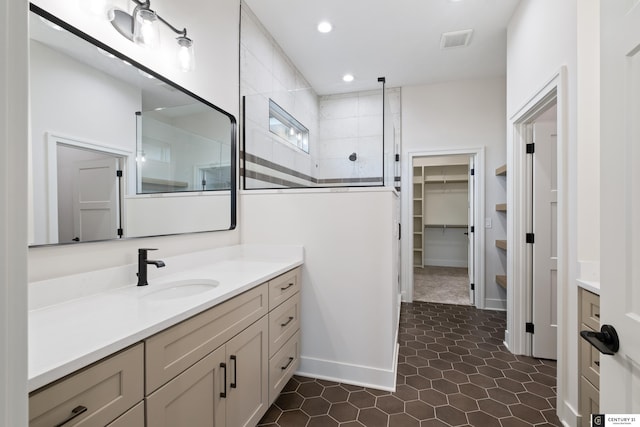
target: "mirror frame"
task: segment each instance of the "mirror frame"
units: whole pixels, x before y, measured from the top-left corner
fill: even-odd
[[[229,118],[231,130],[230,158],[230,221],[229,228],[178,233],[155,234],[146,236],[124,237],[117,239],[96,240],[79,242],[72,242],[37,244],[32,244],[28,247],[58,246],[65,245],[75,245],[79,243],[90,243],[115,241],[176,235],[205,233],[234,230],[237,226],[237,146],[238,126],[235,116],[151,69],[138,62],[64,21],[33,3],[29,3],[29,11],[61,27],[65,30],[124,61],[128,62],[133,66],[181,92],[204,104]],[[216,191],[227,191],[225,190],[212,190]],[[122,194],[123,200],[126,195]]]

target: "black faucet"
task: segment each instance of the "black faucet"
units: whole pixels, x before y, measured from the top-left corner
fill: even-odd
[[[137,286],[144,286],[148,285],[147,276],[147,265],[152,264],[159,268],[164,267],[165,263],[160,260],[147,260],[147,252],[149,251],[158,250],[153,248],[139,248],[138,251],[138,271],[137,275],[138,277],[138,281]]]

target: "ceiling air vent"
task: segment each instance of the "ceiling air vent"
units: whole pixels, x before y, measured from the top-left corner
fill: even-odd
[[[474,29],[465,30],[443,33],[441,37],[441,41],[440,45],[441,49],[445,49],[461,47],[468,46]]]

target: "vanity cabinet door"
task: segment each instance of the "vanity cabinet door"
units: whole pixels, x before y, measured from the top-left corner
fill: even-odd
[[[232,339],[226,345],[226,350],[228,371],[227,380],[228,395],[226,411],[226,427],[234,427],[255,426],[264,414],[268,408],[268,317],[265,316]]]
[[[146,401],[147,409],[147,426],[160,427],[210,427],[214,426],[219,427],[225,426],[225,390],[228,396],[229,389],[225,389],[225,375],[228,379],[228,365],[225,365],[225,347],[222,346],[147,397]]]
[[[145,425],[144,402],[140,402],[140,403],[131,409],[111,423],[106,427],[144,427]]]

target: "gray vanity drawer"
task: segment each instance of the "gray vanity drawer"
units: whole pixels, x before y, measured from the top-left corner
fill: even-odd
[[[155,390],[191,366],[267,313],[268,287],[265,283],[161,332],[145,340],[146,386],[146,395],[150,394]]]
[[[273,403],[293,374],[298,369],[300,362],[300,331],[297,331],[269,361],[269,402]]]
[[[269,310],[272,310],[285,301],[300,290],[301,274],[301,268],[298,267],[269,281]]]
[[[65,426],[104,426],[114,420],[143,399],[143,345],[139,344],[101,361],[33,393],[29,398],[29,425],[33,427],[50,427],[68,420]]]
[[[297,293],[269,313],[269,355],[270,357],[281,348],[284,343],[300,328],[300,294]]]

